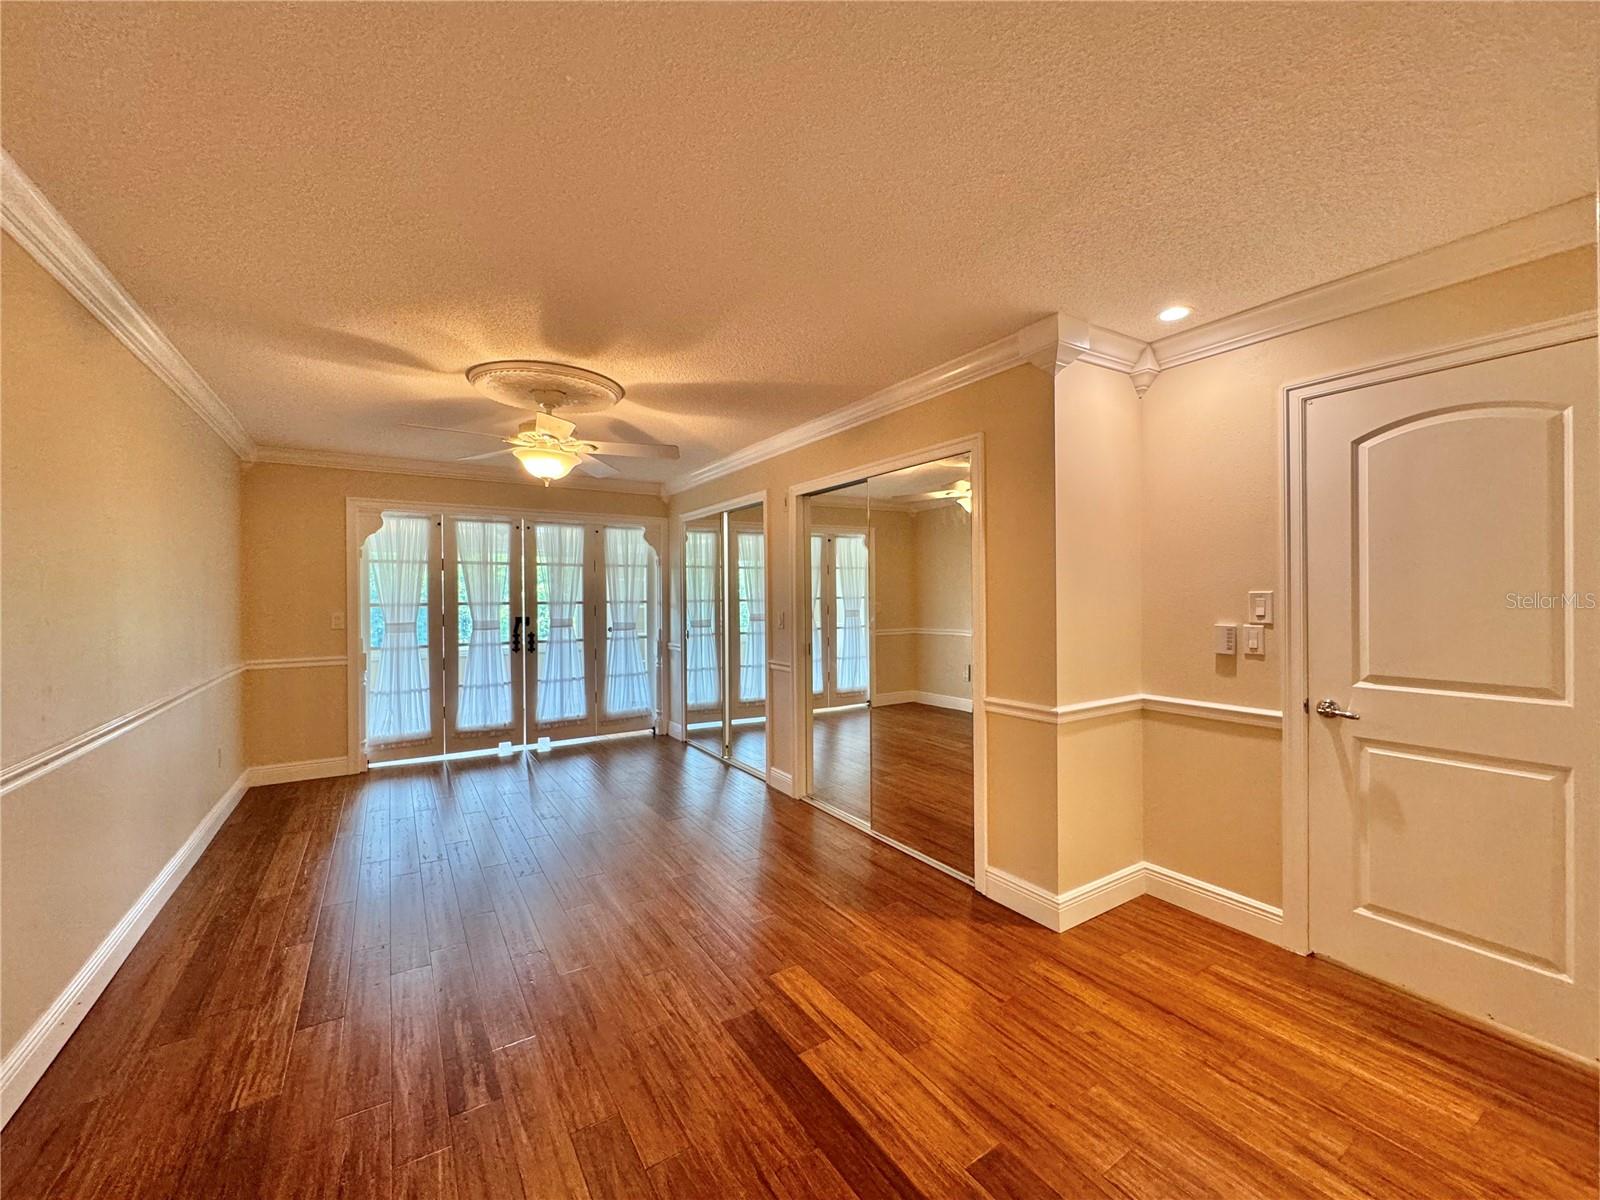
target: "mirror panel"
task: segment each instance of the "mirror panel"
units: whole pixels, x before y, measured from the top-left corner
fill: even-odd
[[[720,513],[688,522],[685,529],[683,597],[685,625],[683,643],[685,727],[689,744],[720,757],[724,746],[723,683],[726,659],[723,631],[723,598],[722,519]]]
[[[768,653],[766,546],[763,504],[757,503],[739,509],[702,516],[685,522],[683,554],[683,689],[686,739],[692,746],[764,776],[766,765],[766,732]]]
[[[767,760],[767,737],[766,718],[768,689],[766,547],[763,504],[758,503],[729,513],[725,554],[728,562],[728,617],[730,668],[727,689],[729,704],[728,756],[735,762],[764,773]]]
[[[874,554],[872,578],[874,672],[870,732],[871,821],[873,830],[969,877],[973,872],[973,756],[971,679],[972,595],[970,455],[959,455],[873,477],[867,484],[869,526]]]
[[[872,676],[871,595],[872,559],[867,487],[863,482],[809,497],[807,507],[807,569],[810,573],[812,781],[812,797],[862,823],[870,823],[870,696]]]

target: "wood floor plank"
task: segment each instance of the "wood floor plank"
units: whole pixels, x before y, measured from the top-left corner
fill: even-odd
[[[893,1197],[1263,1197],[1594,1200],[1600,1146],[1597,1078],[1324,961],[1296,956],[1147,897],[1056,936],[844,824],[767,791],[759,781],[664,739],[642,739],[255,789],[246,795],[4,1131],[0,1186],[8,1200],[397,1197],[418,1200],[596,1197],[841,1200]]]

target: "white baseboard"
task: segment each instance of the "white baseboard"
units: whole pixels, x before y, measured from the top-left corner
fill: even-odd
[[[254,766],[247,769],[245,775],[247,786],[252,787],[274,784],[296,782],[341,776],[351,773],[348,757],[342,755],[330,758]]]
[[[876,693],[872,700],[873,707],[885,707],[899,704],[918,703],[934,707],[971,713],[973,706],[970,698],[913,690],[902,690]]]
[[[206,815],[52,1003],[0,1063],[0,1125],[9,1120],[81,1022],[179,884],[185,878],[248,788],[247,772],[241,775]]]
[[[1157,898],[1237,930],[1276,944],[1283,944],[1284,930],[1282,909],[1215,885],[1151,863],[1146,863],[1146,892]]]
[[[791,773],[769,766],[766,772],[767,783],[772,788],[787,796],[794,797],[794,787]]]
[[[987,870],[986,896],[1055,932],[1063,932],[1138,896],[1148,894],[1229,927],[1276,944],[1284,944],[1282,909],[1148,862],[1138,862],[1063,893],[1053,894],[1037,885],[990,865]]]
[[[1137,863],[1063,893],[1053,894],[1035,884],[990,865],[987,871],[987,896],[1056,932],[1063,932],[1144,893],[1144,863]]]

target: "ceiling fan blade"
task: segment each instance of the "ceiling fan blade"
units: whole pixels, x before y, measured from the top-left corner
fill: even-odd
[[[616,469],[586,454],[580,454],[581,464],[577,469],[592,477],[603,478],[617,477],[620,473]]]
[[[647,457],[676,460],[680,454],[679,448],[675,445],[649,443],[588,441],[588,444],[594,447],[594,453],[611,456],[628,457]]]
[[[510,447],[503,447],[492,451],[462,457],[454,460],[460,462],[471,462],[489,459],[497,457],[510,451]]]
[[[411,423],[401,423],[401,427],[439,432],[445,432],[482,437],[488,437],[501,442],[505,441],[504,435],[478,431],[454,428],[440,427]]]

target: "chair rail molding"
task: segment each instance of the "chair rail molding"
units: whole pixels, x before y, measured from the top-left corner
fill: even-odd
[[[239,458],[249,461],[255,453],[253,441],[239,420],[7,152],[0,150],[0,226],[8,233],[217,434]]]
[[[199,681],[178,689],[51,746],[0,770],[0,795],[5,795],[97,749],[108,742],[131,731],[184,702],[241,674],[246,664],[236,664]]]
[[[984,698],[984,708],[991,714],[1050,724],[1062,725],[1131,712],[1149,712],[1273,728],[1282,727],[1282,713],[1278,710],[1142,693],[1126,695],[1057,706],[991,696]]]

